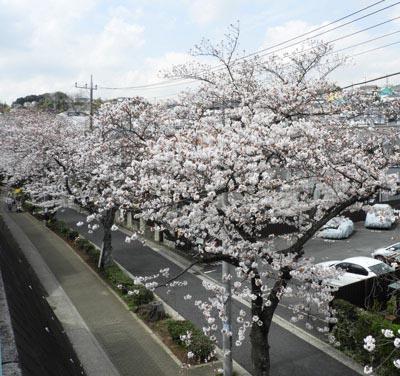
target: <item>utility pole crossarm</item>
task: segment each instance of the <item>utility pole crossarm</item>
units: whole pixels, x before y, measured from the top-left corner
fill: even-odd
[[[95,85],[93,85],[93,77],[91,74],[90,79],[90,83],[89,87],[87,83],[83,86],[79,86],[76,81],[75,83],[75,87],[78,88],[88,90],[90,91],[90,113],[89,117],[90,123],[90,130],[94,129],[93,128],[93,91],[98,89],[97,84]]]

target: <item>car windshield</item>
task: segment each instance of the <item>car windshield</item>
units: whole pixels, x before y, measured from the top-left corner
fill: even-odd
[[[377,275],[379,275],[387,273],[393,271],[393,269],[388,265],[384,263],[379,263],[369,267],[370,270]]]

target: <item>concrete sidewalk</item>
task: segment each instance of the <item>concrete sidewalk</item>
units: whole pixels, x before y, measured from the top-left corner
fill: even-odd
[[[47,291],[50,297],[51,304],[56,307],[55,312],[63,324],[69,325],[65,312],[58,312],[57,308],[62,299],[56,290],[63,290],[83,321],[86,327],[97,343],[101,347],[98,354],[88,354],[88,358],[95,356],[97,360],[92,360],[94,368],[97,361],[105,363],[99,375],[135,375],[140,376],[171,375],[175,376],[181,373],[180,365],[148,328],[130,312],[125,307],[118,298],[101,279],[97,276],[65,242],[39,222],[28,214],[4,213],[6,221],[17,231],[16,226],[24,233],[43,259],[55,277],[55,282],[47,283],[54,291]],[[194,375],[204,375],[213,374],[211,370],[193,368],[189,374]],[[21,248],[26,247],[26,243],[20,244]],[[22,234],[16,240],[20,243]],[[109,359],[109,365],[104,357]],[[27,251],[32,253],[32,249]]]

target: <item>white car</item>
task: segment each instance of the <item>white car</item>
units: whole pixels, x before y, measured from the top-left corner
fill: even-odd
[[[400,263],[400,243],[395,243],[384,248],[380,248],[375,250],[371,255],[372,257],[376,259],[384,262],[390,265],[392,263]]]
[[[336,260],[323,262],[316,265],[324,267],[334,267],[343,270],[344,274],[339,277],[328,281],[333,285],[339,287],[377,276],[394,271],[392,267],[379,260],[368,257],[358,256],[360,257],[353,257],[345,259],[341,261]]]
[[[349,237],[353,233],[354,229],[354,224],[352,220],[348,218],[344,217],[335,217],[326,223],[317,234],[318,237],[329,239],[345,239]]]
[[[395,222],[396,219],[393,210],[391,206],[387,204],[374,204],[368,212],[366,216],[365,223],[365,228],[382,229],[390,229]]]

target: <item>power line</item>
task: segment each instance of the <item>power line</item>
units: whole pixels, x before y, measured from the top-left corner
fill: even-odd
[[[328,91],[324,94],[327,94],[342,90],[345,90],[354,87],[366,84],[367,83],[378,81],[382,79],[384,79],[400,75],[400,72],[396,72],[394,73],[374,78],[369,80],[365,80],[342,87],[339,87],[336,89]],[[179,92],[168,95],[159,97],[154,97],[154,99],[167,99],[176,95],[180,94],[182,92]],[[400,43],[400,41],[399,41],[395,43]]]
[[[373,38],[362,42],[358,43],[330,52],[329,54],[334,54],[346,50],[357,47],[361,45],[363,45],[386,37],[391,36],[395,34],[400,33],[400,30],[398,30],[396,31],[382,35],[378,37]]]
[[[330,44],[337,42],[337,41],[345,39],[358,34],[372,29],[383,25],[394,21],[400,19],[400,15],[396,17],[390,19],[371,26],[365,28],[355,32],[336,38],[325,43]]]
[[[395,42],[381,46],[364,51],[355,54],[350,56],[350,57],[354,57],[358,56],[371,52],[382,49],[388,47],[393,46],[391,45],[396,45],[400,43],[400,41],[397,41]]]
[[[90,79],[90,83],[89,87],[87,83],[83,86],[78,86],[77,82],[75,82],[75,87],[78,88],[88,90],[90,91],[90,114],[89,118],[90,124],[90,130],[94,129],[93,128],[93,91],[98,89],[97,85],[93,86],[93,78],[91,74]]]
[[[357,34],[377,27],[387,23],[392,22],[400,18],[400,16],[398,16],[383,22],[370,26],[359,31],[348,34],[326,42],[326,44],[331,44],[344,39],[348,38]],[[335,54],[342,51],[360,46],[361,45],[369,43],[400,32],[398,29],[397,31],[389,33],[384,34],[378,37],[372,38],[362,42],[360,42],[328,53],[324,56]],[[291,56],[300,54],[308,51],[312,51],[313,47],[310,47],[303,50],[297,52],[293,52]],[[283,66],[289,66],[292,64],[286,64]],[[385,46],[390,46],[390,44]],[[352,55],[351,57],[356,56]]]
[[[338,29],[349,25],[355,22],[357,22],[371,16],[400,4],[400,0],[394,3],[364,15],[340,25],[336,26],[335,27],[312,36],[297,42],[273,51],[268,50],[274,49],[277,45],[271,46],[269,47],[244,56],[235,60],[240,60],[245,59],[249,57],[257,55],[258,56],[265,56],[274,53],[279,52],[283,50],[305,42]],[[325,27],[340,21],[334,21],[329,24],[322,27]],[[286,44],[288,41],[284,41],[279,44],[280,45]],[[303,37],[300,36],[293,38],[289,41],[296,39]],[[315,30],[304,34],[305,35],[315,32]],[[264,51],[269,51],[268,53],[260,54],[260,52],[266,52]],[[369,8],[367,7],[357,13]],[[370,5],[373,6],[379,3],[377,3]]]
[[[348,89],[354,87],[366,84],[367,83],[373,82],[392,77],[400,75],[400,72],[397,72],[393,73],[378,77],[369,80],[365,80],[342,87],[339,87],[335,89],[326,92],[323,94],[327,94],[339,91]],[[172,97],[181,93],[183,93],[180,91],[178,92],[167,95],[156,97],[151,97],[154,99],[168,99]],[[357,56],[362,54],[368,52],[379,49],[385,47],[383,46],[370,50],[362,52],[352,56]],[[389,45],[396,44],[400,44],[400,41],[393,43]]]
[[[376,81],[383,79],[389,78],[391,77],[400,75],[400,72],[397,72],[393,73],[382,76],[372,79],[368,80],[364,80],[364,81],[345,86],[334,91],[343,90],[357,86],[364,85],[364,84]]]
[[[368,6],[351,13],[333,21],[327,24],[316,28],[310,31],[297,36],[276,44],[267,48],[252,53],[244,56],[240,58],[236,59],[236,61],[244,59],[285,44],[320,30],[348,18],[360,13],[377,5],[386,1],[387,0],[380,0]],[[274,51],[274,53],[290,47],[327,33],[352,23],[368,17],[390,8],[400,3],[400,1],[395,3],[367,14],[354,20],[342,24],[318,34],[314,36],[290,45],[278,50]],[[126,90],[141,89],[168,84],[173,82],[177,84],[180,81],[186,80],[188,79],[177,78],[156,82],[151,84],[147,84],[135,86],[119,87],[100,87],[101,89],[114,90]],[[214,70],[215,69],[219,70],[222,68],[220,66],[216,66],[210,69]],[[180,85],[185,84],[184,82],[178,84]],[[265,54],[261,56],[265,56]]]
[[[144,85],[128,88],[112,88],[98,87],[101,89],[124,90],[150,90],[161,89],[183,85],[187,85],[200,82],[197,80],[186,80],[188,81],[177,83],[173,83],[157,86],[148,87]],[[384,34],[380,36],[373,38],[351,45],[328,53],[327,55],[335,54],[339,52],[357,47],[395,34],[400,33],[400,30],[398,30],[393,32]],[[361,32],[369,30],[400,18],[400,16],[371,26],[363,29],[359,31],[351,33],[327,42],[327,45],[350,37]],[[396,42],[365,51],[359,54],[348,56],[353,57],[369,52],[396,44]],[[312,49],[312,47],[296,53],[295,51],[294,55],[299,54]]]

